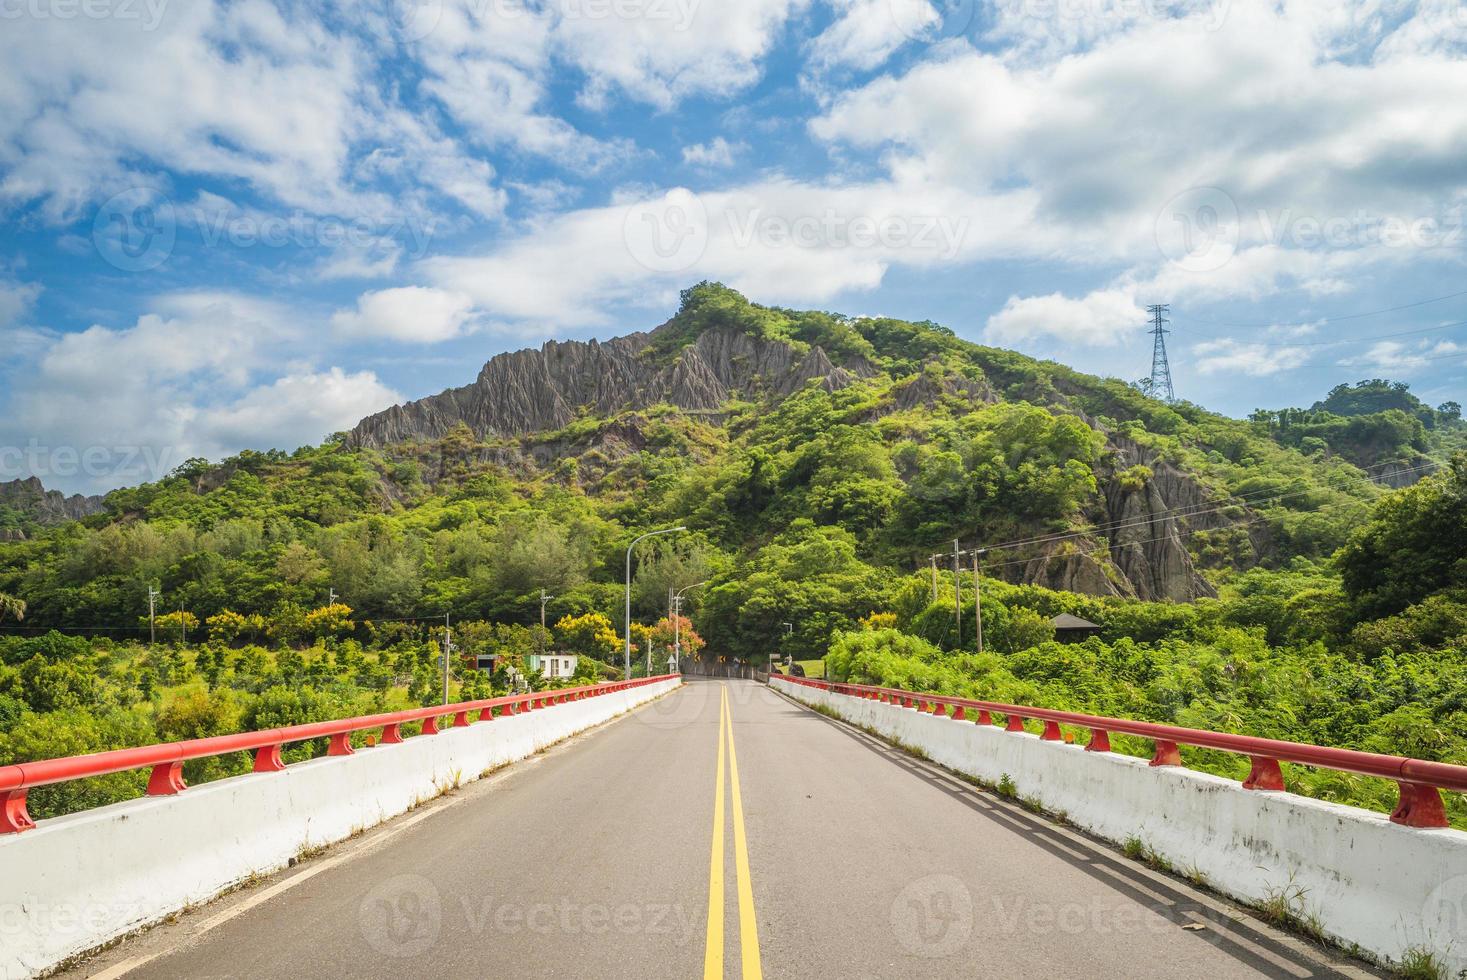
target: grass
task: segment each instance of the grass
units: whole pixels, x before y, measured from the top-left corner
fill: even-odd
[[[1437,955],[1424,947],[1416,946],[1406,950],[1394,972],[1404,980],[1449,980],[1445,965]]]
[[[1263,918],[1272,925],[1300,933],[1317,942],[1325,942],[1324,930],[1319,915],[1308,908],[1305,899],[1307,890],[1293,883],[1292,878],[1290,883],[1280,888],[1271,890],[1256,907]]]

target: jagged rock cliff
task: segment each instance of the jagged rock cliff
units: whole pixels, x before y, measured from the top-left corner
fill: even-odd
[[[730,399],[782,399],[813,380],[833,391],[877,371],[859,358],[837,365],[820,346],[797,345],[725,327],[706,328],[693,337],[678,334],[673,320],[655,330],[605,341],[547,342],[543,347],[498,355],[484,365],[475,383],[393,408],[363,420],[350,434],[351,445],[385,449],[417,463],[421,477],[431,486],[475,465],[487,464],[524,478],[546,472],[566,459],[578,462],[575,479],[593,494],[598,480],[646,444],[644,408],[666,403],[715,423]],[[1186,542],[1189,532],[1229,526],[1206,487],[1150,450],[1075,410],[1078,416],[1107,435],[1105,462],[1096,467],[1098,490],[1085,516],[1092,530],[1037,546],[1025,563],[1009,566],[1006,577],[1082,593],[1184,601],[1216,593],[1195,566]],[[961,415],[1001,400],[988,379],[958,376],[930,358],[922,370],[896,386],[868,418],[924,407],[945,406]],[[568,430],[571,423],[587,415],[602,421],[594,431]],[[1250,562],[1256,553],[1244,534],[1241,550]]]
[[[68,497],[58,491],[46,490],[39,478],[33,477],[0,483],[0,511],[9,510],[19,514],[23,521],[40,525],[53,525],[99,513],[103,508],[103,497],[75,495]]]
[[[548,342],[542,347],[497,355],[484,366],[475,383],[392,408],[361,421],[350,435],[352,445],[374,447],[440,438],[462,422],[479,438],[511,436],[562,429],[583,412],[604,416],[664,403],[692,412],[716,412],[731,396],[767,393],[786,396],[813,379],[833,390],[871,372],[869,365],[858,362],[838,367],[818,346],[802,352],[788,343],[761,339],[733,329],[708,329],[666,361],[659,358],[656,342],[665,326],[651,333],[638,333],[606,341]]]

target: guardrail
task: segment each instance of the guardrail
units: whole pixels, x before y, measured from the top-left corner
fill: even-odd
[[[36,827],[26,809],[27,792],[36,787],[151,767],[147,796],[169,796],[187,789],[182,773],[183,762],[244,751],[255,751],[254,773],[285,770],[280,749],[289,744],[328,737],[328,756],[352,755],[352,734],[380,730],[379,745],[404,742],[401,726],[421,721],[420,736],[439,734],[439,720],[453,715],[452,727],[467,727],[475,721],[490,721],[497,709],[502,717],[661,682],[677,674],[522,694],[315,723],[25,763],[0,767],[0,834],[18,833]]]
[[[1182,766],[1179,745],[1208,748],[1250,757],[1252,770],[1242,785],[1249,790],[1278,791],[1286,789],[1280,762],[1285,762],[1393,780],[1399,785],[1400,799],[1389,820],[1409,827],[1436,828],[1449,826],[1441,790],[1467,793],[1467,766],[1255,737],[1033,707],[798,677],[780,677],[785,681],[855,697],[877,700],[940,715],[950,713],[955,720],[967,720],[968,712],[977,711],[977,724],[994,724],[993,715],[1003,715],[1009,732],[1024,732],[1026,720],[1043,721],[1042,740],[1064,741],[1061,725],[1090,729],[1087,751],[1110,752],[1110,734],[1117,733],[1142,737],[1154,742],[1151,766]]]

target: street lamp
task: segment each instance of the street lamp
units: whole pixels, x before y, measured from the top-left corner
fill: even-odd
[[[631,580],[631,557],[633,549],[638,542],[649,537],[680,532],[688,530],[684,525],[645,533],[633,539],[626,550],[625,579],[625,631],[624,654],[624,680],[630,680],[630,658],[631,594],[630,590]]]
[[[704,581],[687,586],[673,594],[673,607],[669,610],[673,620],[674,632],[674,663],[680,670],[680,609],[683,592],[708,584],[709,579]]]

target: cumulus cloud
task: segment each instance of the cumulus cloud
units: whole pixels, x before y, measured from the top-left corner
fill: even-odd
[[[735,156],[748,150],[747,144],[741,142],[731,143],[719,135],[709,142],[685,146],[682,151],[682,157],[684,162],[692,165],[713,168],[717,167],[726,168],[733,165]]]
[[[1428,368],[1433,361],[1451,358],[1467,352],[1467,348],[1448,340],[1424,340],[1413,343],[1391,340],[1384,340],[1375,343],[1363,354],[1344,359],[1339,362],[1342,366],[1363,367],[1384,376],[1401,377],[1417,374]]]
[[[0,479],[33,474],[57,489],[95,492],[160,477],[188,457],[201,456],[216,458],[246,448],[287,447],[315,442],[402,398],[368,371],[314,370],[303,356],[306,331],[287,308],[273,302],[239,294],[190,292],[159,297],[153,310],[121,329],[96,325],[84,331],[53,337],[25,372],[16,373],[0,412]]]
[[[16,322],[29,311],[43,290],[39,283],[23,283],[0,280],[0,328],[6,327]]]
[[[913,39],[913,34],[940,21],[940,16],[928,0],[832,0],[831,5],[835,12],[835,20],[808,44],[811,67],[818,73],[841,67],[869,71],[883,65],[894,52]]]
[[[355,339],[382,339],[411,343],[437,343],[461,336],[471,324],[472,309],[469,297],[461,293],[415,286],[408,286],[365,293],[359,298],[355,310],[338,310],[332,317],[332,325],[340,335]]]
[[[999,343],[1014,343],[1049,337],[1066,343],[1088,346],[1114,346],[1143,329],[1147,315],[1132,292],[1119,289],[1094,291],[1079,299],[1056,293],[1045,296],[1023,297],[1011,296],[1001,310],[989,318],[985,332],[987,339]]]
[[[1033,219],[1030,201],[1024,192],[975,197],[958,188],[880,181],[865,183],[817,183],[774,177],[714,193],[696,194],[678,187],[660,195],[628,197],[608,206],[573,210],[536,223],[531,230],[478,254],[430,258],[417,271],[438,288],[469,295],[475,306],[503,320],[572,326],[609,323],[609,307],[616,303],[662,303],[690,281],[711,277],[775,302],[821,302],[843,292],[874,289],[892,267],[928,268],[952,265],[975,257],[1024,251],[1023,232]]]
[[[1199,343],[1191,348],[1195,369],[1203,375],[1224,374],[1240,374],[1252,377],[1268,377],[1298,368],[1309,360],[1310,352],[1305,348],[1276,346],[1242,342],[1232,338],[1221,338]]]

